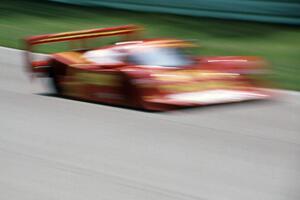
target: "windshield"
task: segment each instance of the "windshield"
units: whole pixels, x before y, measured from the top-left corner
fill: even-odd
[[[181,49],[177,48],[166,48],[150,47],[144,49],[140,51],[135,52],[128,57],[129,62],[139,65],[149,65],[160,66],[173,67],[177,67],[184,66],[192,64],[192,60],[186,55],[183,53]]]

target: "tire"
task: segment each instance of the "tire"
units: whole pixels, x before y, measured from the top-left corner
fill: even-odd
[[[49,70],[49,76],[51,79],[51,83],[54,90],[56,94],[60,95],[62,93],[62,89],[60,85],[59,84],[59,77],[58,77],[59,75],[55,73],[55,72],[51,67]]]
[[[57,61],[54,60],[49,63],[51,63],[48,70],[48,75],[51,80],[51,84],[54,90],[55,94],[60,95],[62,95],[63,91],[62,92],[62,87],[61,87],[59,79],[64,75],[65,68],[64,64],[61,63]]]

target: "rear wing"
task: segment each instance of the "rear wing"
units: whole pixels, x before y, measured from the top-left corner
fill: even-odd
[[[106,28],[92,29],[77,31],[59,33],[42,35],[32,36],[25,38],[26,51],[25,55],[27,64],[31,72],[42,72],[42,70],[48,63],[44,61],[33,61],[31,53],[33,50],[33,46],[38,45],[49,43],[60,42],[70,41],[71,42],[77,40],[82,40],[94,38],[98,38],[105,37],[122,35],[127,37],[128,40],[137,38],[140,31],[141,31],[141,27],[134,25],[127,25],[123,26],[119,26]],[[82,42],[81,45],[84,46],[84,42]]]

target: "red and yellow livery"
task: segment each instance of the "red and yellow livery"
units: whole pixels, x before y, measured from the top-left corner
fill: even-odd
[[[175,39],[139,39],[141,28],[134,25],[123,26],[44,35],[30,37],[26,39],[27,51],[26,56],[29,68],[32,72],[42,74],[51,78],[57,93],[63,96],[79,99],[115,105],[127,106],[152,110],[166,110],[182,106],[194,106],[268,98],[270,94],[263,90],[257,80],[252,78],[252,74],[264,73],[264,61],[258,57],[244,56],[200,57],[190,56],[184,53],[184,49],[195,46],[192,42]],[[85,41],[91,38],[102,38],[110,36],[123,36],[123,41],[97,48],[85,48],[86,42],[82,42],[83,49],[51,54],[48,59],[40,61],[32,61],[33,46],[47,43],[67,41]]]

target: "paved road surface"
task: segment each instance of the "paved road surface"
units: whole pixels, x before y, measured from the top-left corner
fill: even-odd
[[[22,69],[21,52],[0,48],[0,188],[0,200],[204,200],[300,200],[300,95],[296,93],[284,93],[281,98],[270,102],[265,102],[173,111],[165,113],[149,113],[32,94],[49,92],[46,81],[30,82]]]

